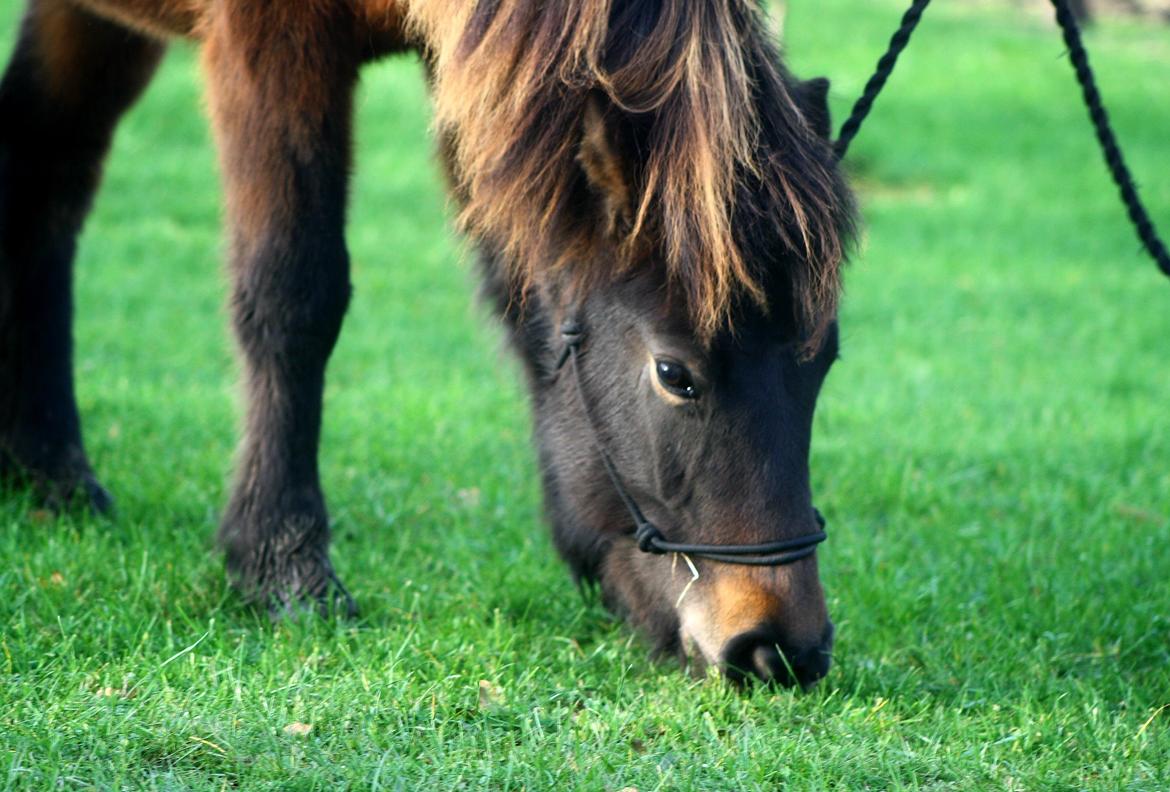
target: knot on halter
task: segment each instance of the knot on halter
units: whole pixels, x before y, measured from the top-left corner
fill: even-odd
[[[634,535],[635,540],[640,551],[655,554],[663,554],[665,551],[657,547],[655,543],[664,539],[664,537],[654,524],[646,521],[638,525]]]

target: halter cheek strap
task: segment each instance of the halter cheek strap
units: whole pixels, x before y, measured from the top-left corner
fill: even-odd
[[[562,324],[561,331],[564,346],[558,358],[555,369],[559,373],[567,364],[571,365],[574,377],[574,388],[590,428],[594,444],[613,487],[635,524],[634,539],[640,551],[653,554],[679,553],[723,563],[756,566],[781,566],[791,564],[814,554],[817,545],[826,539],[824,517],[814,509],[814,513],[821,530],[801,537],[768,543],[737,545],[686,544],[668,541],[659,529],[646,518],[635,500],[626,488],[610,456],[604,446],[583,387],[579,361],[580,347],[584,339],[584,331],[579,322],[568,320]]]

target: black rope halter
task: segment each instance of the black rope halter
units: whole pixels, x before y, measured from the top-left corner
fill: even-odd
[[[754,566],[781,566],[791,564],[813,554],[817,546],[827,538],[824,516],[814,509],[815,517],[821,529],[814,533],[792,539],[756,544],[734,545],[687,544],[668,541],[659,529],[646,518],[635,500],[626,488],[610,456],[605,449],[584,390],[579,362],[580,346],[584,338],[584,331],[579,322],[568,320],[562,324],[561,333],[564,345],[555,368],[558,373],[568,362],[572,365],[575,390],[591,431],[593,442],[615,491],[635,524],[634,539],[641,551],[653,554],[678,553],[723,563]]]

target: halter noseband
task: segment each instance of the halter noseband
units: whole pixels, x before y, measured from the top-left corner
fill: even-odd
[[[790,564],[810,556],[828,536],[824,531],[825,521],[820,512],[814,509],[815,518],[822,530],[797,538],[760,544],[734,545],[685,544],[667,541],[659,529],[645,517],[635,500],[625,487],[610,456],[605,449],[583,388],[579,362],[580,346],[584,338],[584,331],[580,323],[567,319],[560,328],[564,345],[554,370],[558,372],[570,361],[573,369],[575,390],[584,412],[602,463],[615,490],[635,524],[634,538],[640,551],[655,554],[679,553],[724,563],[755,566],[781,566]]]

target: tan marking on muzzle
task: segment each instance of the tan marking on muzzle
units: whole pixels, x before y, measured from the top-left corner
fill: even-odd
[[[822,634],[828,617],[815,565],[806,566],[806,562],[800,562],[797,567],[750,569],[724,567],[704,570],[704,576],[711,576],[707,585],[689,595],[679,608],[681,637],[690,654],[696,649],[709,664],[717,664],[724,646],[734,637],[767,625],[776,625],[795,641],[814,640]]]

